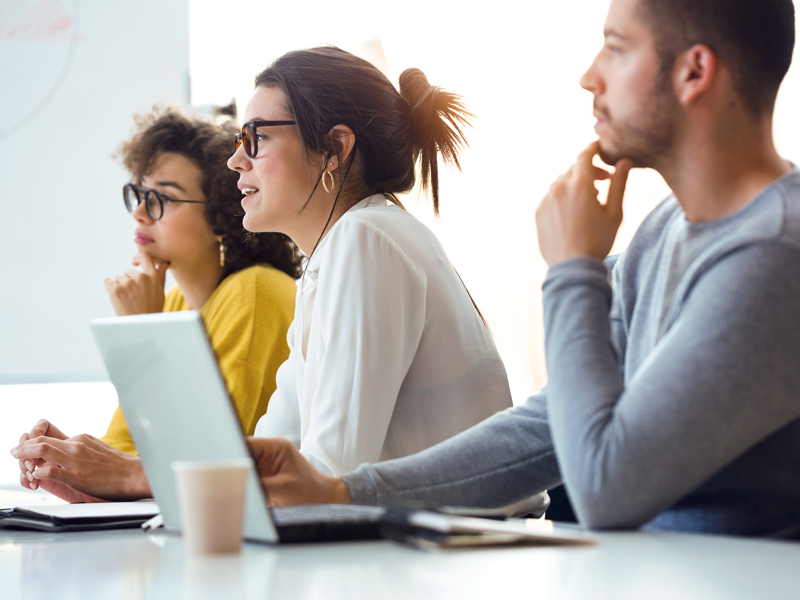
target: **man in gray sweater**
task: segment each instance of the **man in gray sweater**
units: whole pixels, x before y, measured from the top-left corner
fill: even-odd
[[[580,83],[593,94],[598,139],[552,187],[536,212],[540,248],[550,267],[544,286],[545,341],[549,382],[536,396],[420,454],[375,465],[364,465],[340,478],[322,477],[288,442],[250,440],[272,503],[351,502],[371,504],[418,502],[489,507],[503,506],[565,481],[580,522],[592,528],[647,528],[800,538],[800,170],[778,157],[772,141],[772,114],[778,88],[790,64],[794,43],[794,8],[791,0],[611,0],[603,47]],[[647,217],[611,273],[604,262],[621,222],[625,183],[630,167],[657,169],[674,192]],[[608,199],[600,204],[594,181],[610,179]],[[595,155],[616,168],[613,174],[593,165]]]

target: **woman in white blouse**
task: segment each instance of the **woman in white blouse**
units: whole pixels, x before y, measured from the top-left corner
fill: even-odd
[[[289,438],[322,473],[339,474],[361,464],[410,455],[441,441],[512,405],[506,373],[483,321],[437,239],[424,225],[403,209],[394,195],[412,189],[419,162],[423,187],[429,187],[438,214],[438,154],[458,166],[457,153],[465,140],[461,129],[469,116],[457,96],[430,85],[420,70],[410,68],[400,76],[400,92],[371,64],[339,49],[326,47],[287,53],[256,77],[256,89],[247,107],[244,126],[228,166],[239,172],[246,230],[285,233],[310,257],[298,290],[295,318],[288,335],[290,356],[277,373],[277,389],[256,429],[256,436]]]

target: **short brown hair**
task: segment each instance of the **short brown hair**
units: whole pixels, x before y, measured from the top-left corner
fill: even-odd
[[[218,124],[207,117],[172,106],[157,105],[150,113],[134,115],[134,129],[130,138],[119,146],[118,154],[126,168],[138,183],[151,171],[160,154],[167,152],[180,154],[195,163],[202,173],[201,189],[207,201],[205,214],[214,234],[223,236],[226,247],[225,260],[225,276],[258,263],[267,263],[295,278],[299,276],[300,256],[296,245],[283,234],[275,233],[252,234],[242,227],[243,211],[240,204],[241,194],[237,187],[238,174],[227,168],[227,160],[233,152],[233,136],[238,131],[230,119]]]
[[[795,27],[794,6],[792,0],[639,0],[638,12],[653,33],[663,72],[671,70],[679,54],[697,44],[705,44],[722,59],[731,72],[734,89],[751,112],[758,115],[772,112],[779,87],[791,64],[795,40]]]

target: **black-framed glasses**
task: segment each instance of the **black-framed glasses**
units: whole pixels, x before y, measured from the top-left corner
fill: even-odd
[[[258,141],[256,131],[258,127],[272,126],[295,125],[297,121],[291,120],[254,120],[243,123],[241,133],[234,134],[235,146],[236,151],[243,143],[248,157],[255,158],[258,153]]]
[[[191,200],[179,200],[163,196],[156,190],[136,185],[132,183],[128,183],[123,186],[123,196],[126,208],[131,214],[143,201],[147,213],[152,220],[156,221],[162,218],[164,211],[164,204],[168,202],[191,203],[206,203],[205,201]]]

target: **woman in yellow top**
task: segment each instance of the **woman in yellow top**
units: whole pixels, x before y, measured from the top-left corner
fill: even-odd
[[[160,109],[137,119],[133,136],[121,146],[120,154],[134,181],[123,187],[124,201],[135,221],[135,242],[139,249],[132,262],[142,270],[130,269],[104,283],[117,316],[196,309],[201,315],[244,433],[250,436],[276,387],[275,372],[288,356],[287,331],[293,318],[299,255],[294,244],[281,234],[249,234],[243,229],[236,175],[226,165],[235,128],[230,124],[218,125],[202,117],[186,115],[176,109]],[[115,480],[125,496],[150,492],[119,406],[102,441],[84,434],[69,439],[48,421],[40,421],[23,439],[44,435],[65,440],[58,461],[29,460],[21,462],[21,482],[32,490],[41,487],[69,501],[90,501],[94,499],[64,486],[73,478],[108,483]],[[32,472],[38,468],[56,472],[61,482],[35,479]],[[178,285],[164,295],[165,271],[170,270]]]

